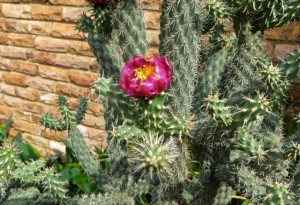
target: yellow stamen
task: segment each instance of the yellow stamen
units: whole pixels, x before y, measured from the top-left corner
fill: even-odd
[[[145,81],[149,75],[152,76],[154,76],[155,75],[154,68],[153,66],[145,66],[144,64],[144,66],[136,68],[135,73],[135,77],[136,77],[142,81]]]

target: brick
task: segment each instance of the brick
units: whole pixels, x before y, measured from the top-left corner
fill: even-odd
[[[51,80],[49,80],[39,77],[30,77],[27,82],[28,86],[35,89],[43,91],[54,92],[55,92],[56,86],[55,87],[55,82]]]
[[[100,129],[104,129],[105,125],[105,121],[104,121],[103,117],[96,117],[89,114],[86,114],[82,122],[83,125],[87,125],[86,126]]]
[[[79,39],[83,39],[83,36],[79,34],[78,30],[76,30],[76,26],[75,24],[59,23],[53,23],[53,29],[51,33],[51,36],[64,38]]]
[[[277,44],[275,47],[274,55],[274,59],[277,60],[282,60],[288,57],[288,55],[296,49],[297,49],[297,45],[287,44]]]
[[[66,52],[67,50],[67,41],[63,39],[58,39],[46,37],[40,36],[36,38],[34,43],[37,50],[49,51],[56,52]]]
[[[103,106],[100,104],[92,102],[88,102],[87,112],[89,112],[98,117],[102,115],[103,113]]]
[[[8,33],[4,32],[0,32],[0,44],[4,45],[8,45],[9,43],[8,36],[7,38]]]
[[[1,58],[0,56],[0,69],[3,70],[9,71],[12,70],[11,61],[11,59]]]
[[[67,49],[68,52],[71,53],[80,55],[93,56],[95,55],[92,52],[88,43],[84,41],[78,41],[72,40],[74,41],[69,41]]]
[[[34,35],[26,34],[20,34],[12,33],[8,33],[7,36],[8,40],[10,45],[16,46],[29,47],[33,47],[34,45],[35,37]]]
[[[70,81],[80,85],[87,86],[93,86],[95,82],[99,77],[99,75],[95,73],[86,72],[84,71],[74,70],[70,70],[69,73],[69,77]]]
[[[36,5],[32,5],[31,14],[32,18],[35,19],[44,20],[48,20],[61,21],[63,18],[62,12],[63,8],[58,6],[48,5],[44,5],[34,4]]]
[[[3,104],[8,106],[10,107],[17,108],[21,108],[21,106],[22,102],[24,101],[18,98],[5,95],[2,100],[2,102]]]
[[[90,92],[91,91],[87,88],[84,88],[70,84],[66,83],[62,83],[58,82],[57,84],[56,82],[56,93],[65,95],[78,98],[84,95],[84,96],[88,96]]]
[[[70,72],[66,69],[59,68],[51,66],[41,65],[39,65],[39,72],[41,77],[51,79],[63,81],[68,81],[68,72]]]
[[[26,55],[27,58],[34,62],[39,63],[45,64],[54,65],[56,61],[56,57],[57,55],[56,53],[44,52],[32,50],[27,50]]]
[[[33,143],[41,147],[49,147],[50,140],[42,137],[38,135],[32,135],[35,133],[30,134],[26,133],[24,133],[23,137],[26,142]]]
[[[88,4],[89,3],[85,0],[50,0],[48,1],[52,4],[64,5],[75,6],[87,6]]]
[[[273,57],[274,53],[275,45],[274,43],[270,41],[264,40],[262,44],[264,52],[265,52],[267,56],[272,57]]]
[[[25,88],[17,87],[15,89],[16,96],[17,96],[24,99],[28,100],[35,101],[40,99],[40,92],[34,89],[29,88]]]
[[[26,132],[33,134],[39,134],[39,132],[38,125],[35,123],[29,122],[22,120],[21,120],[14,118],[12,123],[12,127],[21,131]]]
[[[10,138],[12,138],[16,136],[17,136],[17,135],[20,131],[11,127],[9,130],[9,133],[8,134]]]
[[[15,85],[22,87],[26,87],[28,86],[27,82],[28,78],[28,76],[21,74],[13,72],[6,72],[8,73],[3,73],[3,77],[4,81],[8,84]]]
[[[101,68],[101,67],[97,61],[96,58],[92,58],[90,61],[90,66],[89,67],[91,72],[99,73],[99,72]]]
[[[51,139],[56,141],[60,141],[62,137],[67,138],[68,138],[68,135],[66,131],[62,132],[58,131],[54,131],[49,129],[44,129],[44,127],[41,131],[41,136],[44,138]]]
[[[10,85],[8,84],[2,83],[1,86],[1,93],[8,94],[6,95],[14,96],[16,95],[15,90],[15,86]]]
[[[277,40],[281,41],[285,40],[292,41],[299,41],[300,39],[300,22],[295,22],[284,26],[266,30],[265,32],[264,30],[264,36],[266,39],[273,40]]]
[[[14,110],[10,107],[5,105],[0,105],[0,115],[9,116],[13,111]]]
[[[5,57],[20,59],[26,59],[26,55],[27,49],[25,48],[12,46],[8,46],[0,45],[0,56]]]
[[[22,110],[27,111],[32,113],[41,114],[47,112],[49,112],[49,107],[46,106],[42,104],[35,102],[28,101],[24,101],[21,103],[22,109]]]
[[[160,22],[161,12],[145,11],[144,14],[143,19],[145,23],[146,28],[148,29],[159,30],[160,28]]]
[[[56,105],[57,103],[58,95],[51,93],[46,92],[42,92],[40,95],[39,103],[40,102],[41,102],[45,104]]]
[[[2,4],[2,12],[3,16],[7,17],[16,18],[23,18],[30,19],[31,17],[30,10],[31,12],[31,7],[30,5],[20,4]]]
[[[91,67],[93,62],[91,61],[91,57],[81,56],[70,54],[57,54],[57,56],[55,60],[55,64],[60,66],[64,66],[67,67],[80,69],[87,70]]]
[[[30,121],[31,119],[31,114],[32,113],[28,112],[18,109],[13,109],[13,117],[21,120]]]
[[[26,20],[12,19],[0,18],[0,29],[4,31],[10,32],[25,33],[33,34],[50,35],[50,34],[52,31],[52,27],[53,23],[51,22],[44,22],[38,21]]]
[[[16,60],[12,60],[11,65],[12,66],[12,70],[18,72],[34,76],[38,75],[38,65],[34,63],[26,61]]]
[[[148,10],[160,10],[161,4],[162,4],[162,0],[138,0],[138,2],[140,2],[142,8]]]
[[[72,7],[64,7],[62,12],[63,18],[64,21],[69,22],[77,22],[81,14],[85,12],[88,13],[89,8]]]
[[[32,21],[30,23],[30,33],[34,34],[49,35],[51,34],[53,26],[53,23],[51,22]]]
[[[11,32],[21,32],[28,33],[29,31],[29,24],[26,24],[26,22],[27,21],[14,19],[0,18],[0,29],[4,31]]]
[[[65,147],[64,143],[60,142],[57,142],[53,140],[50,140],[49,147],[50,149],[54,151],[59,153],[64,154],[66,153],[66,145]]]
[[[159,46],[159,31],[147,30],[146,33],[147,42],[151,45],[149,46]]]

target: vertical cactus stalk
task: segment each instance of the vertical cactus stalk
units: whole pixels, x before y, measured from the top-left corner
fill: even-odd
[[[146,41],[146,37],[145,26],[142,20],[143,18],[142,12],[136,1],[137,0],[125,0],[127,1],[119,0],[115,0],[112,4],[113,11],[111,16],[112,22],[112,26],[116,33],[119,39],[119,44],[121,48],[123,53],[123,57],[124,61],[127,61],[136,55],[145,55],[148,49],[148,45]]]
[[[174,109],[189,115],[192,105],[194,92],[198,74],[199,45],[200,41],[199,22],[195,22],[201,10],[200,0],[186,1],[188,0],[164,0],[162,7],[161,27],[160,40],[161,43],[159,48],[160,54],[167,57],[170,61],[173,67],[174,82],[170,88],[170,93],[175,96],[171,103]]]

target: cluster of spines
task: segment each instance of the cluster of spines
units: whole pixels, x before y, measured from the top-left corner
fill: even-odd
[[[148,173],[151,179],[156,176],[159,178],[172,177],[172,167],[175,160],[179,155],[178,150],[176,143],[173,138],[164,140],[163,136],[159,136],[158,134],[150,134],[142,136],[140,139],[137,139],[130,149],[130,156],[129,160],[135,164],[135,169],[134,169],[136,173],[142,172],[143,176]]]
[[[267,194],[267,196],[263,203],[263,205],[284,205],[287,203],[289,195],[288,187],[286,185],[275,182],[276,183],[271,184],[266,190]]]
[[[234,115],[234,118],[237,124],[240,125],[247,124],[256,120],[260,116],[271,113],[271,110],[270,103],[263,95],[259,94],[258,95],[258,96],[253,99],[249,98],[246,98],[246,101],[243,107],[239,112]]]
[[[70,130],[71,126],[79,124],[83,119],[86,111],[87,105],[87,100],[85,97],[81,97],[79,102],[77,111],[75,115],[73,115],[71,108],[66,98],[65,97],[60,95],[58,99],[58,103],[57,104],[58,110],[61,116],[61,119],[57,119],[57,118],[48,113],[43,114],[40,119],[40,123],[46,128],[57,131]]]
[[[219,95],[210,95],[205,99],[205,103],[204,105],[209,114],[211,115],[212,119],[216,121],[216,122],[220,122],[227,126],[231,124],[232,120],[232,115],[230,112],[230,111],[229,107],[225,106],[225,104],[224,100],[220,100],[218,96]]]

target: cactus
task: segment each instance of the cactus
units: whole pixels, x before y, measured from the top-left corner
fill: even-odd
[[[288,132],[284,116],[285,108],[282,104],[287,98],[286,94],[292,78],[296,77],[299,70],[299,50],[297,50],[284,61],[275,66],[264,52],[261,41],[263,29],[283,24],[295,18],[300,12],[298,0],[276,0],[272,1],[250,0],[229,0],[223,1],[211,0],[205,5],[199,0],[164,0],[161,9],[159,57],[173,73],[173,81],[167,89],[172,77],[168,78],[168,85],[163,81],[158,81],[163,75],[156,75],[152,61],[155,57],[148,55],[144,24],[142,20],[142,13],[136,0],[115,0],[104,6],[105,12],[100,11],[98,7],[93,5],[93,16],[83,15],[77,27],[87,31],[89,44],[102,68],[102,75],[92,88],[99,97],[99,102],[104,104],[107,138],[108,145],[106,149],[110,166],[104,171],[88,149],[79,131],[74,126],[81,118],[75,117],[66,111],[61,111],[63,122],[48,115],[47,127],[68,127],[64,121],[74,121],[70,132],[72,148],[86,172],[96,180],[101,193],[70,199],[73,204],[76,200],[91,203],[116,204],[136,204],[140,202],[158,204],[229,204],[232,200],[237,198],[249,200],[251,204],[297,204],[299,200],[299,128]],[[232,23],[234,29],[233,33],[226,33],[224,18]],[[202,32],[209,37],[207,45],[200,44]],[[136,60],[138,65],[130,65]],[[124,197],[124,202],[120,202],[120,197]],[[128,64],[135,68],[129,70]],[[119,78],[121,87],[116,83]]]
[[[60,112],[61,118],[62,119],[58,119],[48,113],[43,114],[40,119],[40,123],[46,128],[57,131],[69,130],[73,125],[78,124],[83,120],[86,111],[87,105],[87,100],[85,97],[81,97],[79,103],[77,113],[74,115],[71,110],[70,106],[66,98],[65,97],[60,95],[58,99],[58,103],[57,103],[59,114]]]
[[[0,176],[0,203],[9,205],[16,204],[64,204],[67,197],[66,195],[67,191],[65,187],[66,184],[60,180],[59,175],[55,174],[53,170],[49,168],[45,168],[45,163],[43,160],[39,160],[23,163],[21,162],[20,157],[20,152],[14,145],[10,144],[5,144],[0,150],[0,165],[1,169]]]

